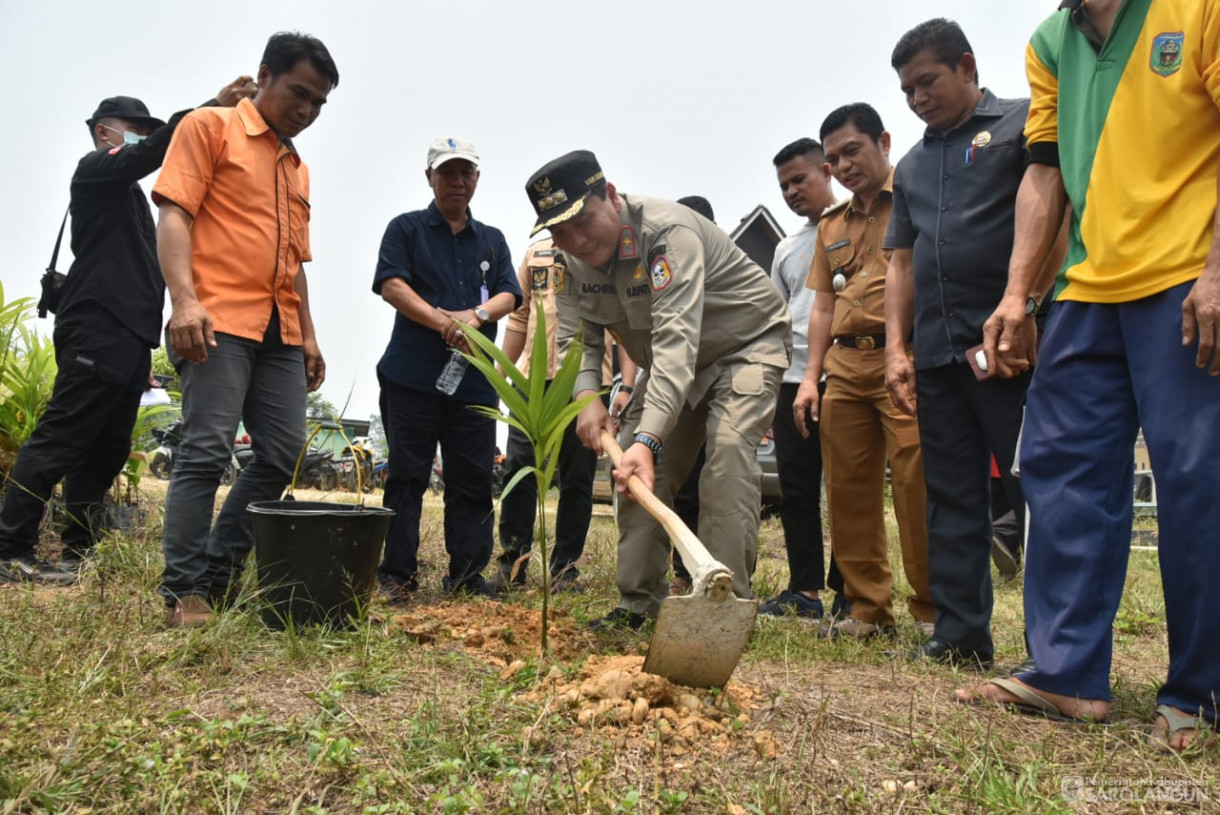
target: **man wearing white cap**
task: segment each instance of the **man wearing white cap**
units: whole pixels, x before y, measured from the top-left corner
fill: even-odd
[[[426,209],[405,213],[391,220],[382,239],[372,290],[397,310],[393,333],[377,368],[381,388],[380,408],[390,450],[384,504],[394,511],[378,576],[390,600],[400,600],[417,587],[420,510],[438,441],[445,466],[444,538],[451,562],[441,584],[446,591],[490,594],[481,572],[489,563],[493,545],[492,470],[495,441],[494,420],[466,407],[473,405],[497,406],[497,393],[478,371],[469,368],[457,350],[467,350],[458,322],[477,327],[494,342],[497,322],[518,307],[522,296],[503,233],[474,219],[468,206],[479,182],[479,158],[473,144],[458,137],[437,138],[429,147],[425,174],[435,199]]]

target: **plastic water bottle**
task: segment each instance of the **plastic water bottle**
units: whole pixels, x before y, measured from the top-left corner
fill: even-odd
[[[436,382],[436,389],[446,396],[452,396],[458,388],[469,364],[468,360],[458,351],[454,349]]]

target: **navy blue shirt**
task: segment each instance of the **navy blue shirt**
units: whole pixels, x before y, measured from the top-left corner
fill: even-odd
[[[928,128],[923,138],[898,162],[893,179],[893,210],[884,246],[888,249],[912,249],[914,298],[914,365],[919,370],[965,361],[965,351],[982,341],[982,326],[999,302],[1005,289],[1014,235],[1016,194],[1029,159],[1023,131],[1030,101],[999,99],[986,89],[972,116],[946,135]]]
[[[380,296],[382,283],[389,278],[402,278],[427,304],[453,312],[477,307],[482,303],[481,288],[486,286],[488,299],[504,291],[515,294],[515,308],[521,304],[522,296],[503,233],[470,217],[463,230],[455,235],[433,201],[427,209],[400,214],[389,223],[383,237],[372,288]],[[437,395],[436,381],[450,357],[450,349],[438,332],[397,313],[391,339],[377,367],[382,376],[401,387]],[[498,405],[495,389],[474,366],[469,367],[452,399],[471,404]],[[494,342],[497,331],[496,323],[490,321],[481,328],[482,333]]]

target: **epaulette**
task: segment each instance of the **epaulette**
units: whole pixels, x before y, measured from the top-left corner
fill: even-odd
[[[826,208],[822,213],[822,217],[825,217],[834,213],[848,206],[851,201],[850,197],[842,200]]]

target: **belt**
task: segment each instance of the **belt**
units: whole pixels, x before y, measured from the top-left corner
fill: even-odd
[[[873,350],[885,347],[885,334],[879,335],[853,336],[842,336],[834,338],[835,343],[841,346],[861,350]]]

